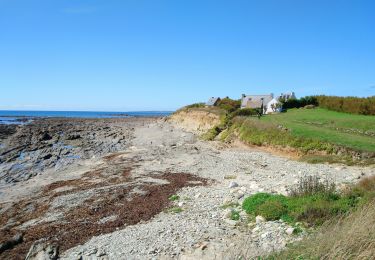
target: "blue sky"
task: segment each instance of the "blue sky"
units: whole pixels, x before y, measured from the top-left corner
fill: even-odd
[[[148,0],[0,0],[0,109],[47,110],[90,110],[113,111],[152,110],[172,110],[189,103],[204,101],[211,96],[228,96],[238,99],[242,93],[278,93],[293,90],[299,96],[317,94],[366,96],[375,95],[375,1],[349,0],[293,0],[226,1],[214,0]]]

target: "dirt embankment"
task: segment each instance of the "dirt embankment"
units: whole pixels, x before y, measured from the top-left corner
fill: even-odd
[[[174,123],[177,127],[187,131],[189,131],[200,134],[207,132],[207,131],[220,123],[220,111],[211,111],[208,109],[201,108],[199,109],[187,109],[179,111],[175,113],[171,116],[169,120]]]

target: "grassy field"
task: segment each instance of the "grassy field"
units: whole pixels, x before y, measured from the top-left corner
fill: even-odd
[[[263,116],[260,121],[281,125],[291,130],[291,135],[295,136],[314,139],[362,151],[375,152],[375,116],[367,116],[348,114],[331,111],[324,109],[318,108],[316,109],[293,109],[289,110],[285,113]]]

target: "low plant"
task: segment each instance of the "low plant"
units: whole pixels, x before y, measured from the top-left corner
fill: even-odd
[[[237,202],[230,202],[228,203],[223,204],[220,208],[224,209],[231,208],[235,208],[241,205]]]
[[[365,203],[375,197],[375,177],[364,180],[357,185],[344,192],[340,193],[336,191],[334,183],[327,179],[321,179],[314,176],[302,178],[296,186],[292,187],[290,196],[277,195],[265,193],[259,193],[251,196],[245,199],[242,206],[245,211],[253,216],[260,215],[264,217],[268,220],[274,220],[281,219],[292,224],[301,221],[313,226],[318,226],[335,216],[342,215],[350,211],[357,206]]]
[[[169,208],[167,211],[167,212],[177,214],[177,213],[181,213],[183,210],[182,208],[178,207],[171,207],[173,208]]]
[[[326,178],[322,180],[319,176],[315,175],[309,175],[307,176],[302,176],[296,186],[292,187],[289,195],[294,197],[299,196],[306,196],[316,194],[324,194],[328,196],[333,195],[336,191],[336,187],[335,183],[331,180],[327,178]]]
[[[177,195],[173,195],[168,198],[170,201],[176,201],[180,199],[181,198]]]
[[[216,126],[212,128],[202,135],[202,139],[207,141],[211,141],[215,139],[216,135],[217,137],[223,129],[219,126]]]
[[[287,207],[282,201],[278,200],[267,200],[257,208],[256,213],[257,215],[261,215],[262,216],[268,220],[277,220],[287,213]]]
[[[235,179],[238,177],[235,175],[227,175],[223,177],[225,178],[223,179],[227,179],[227,180],[231,179]]]
[[[240,213],[236,210],[232,210],[231,213],[230,219],[233,220],[238,221],[240,218]]]

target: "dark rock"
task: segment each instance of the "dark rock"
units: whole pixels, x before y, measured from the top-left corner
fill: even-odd
[[[52,154],[48,154],[44,156],[43,159],[46,160],[50,159],[52,156]]]
[[[51,140],[52,139],[52,135],[51,137],[47,132],[44,132],[41,137],[40,140],[44,141]]]
[[[66,139],[67,140],[76,140],[82,138],[81,135],[77,134],[71,134],[73,135],[68,135]]]
[[[23,234],[19,233],[12,238],[11,239],[4,242],[0,244],[0,253],[4,252],[6,250],[13,248],[14,246],[23,242]]]

